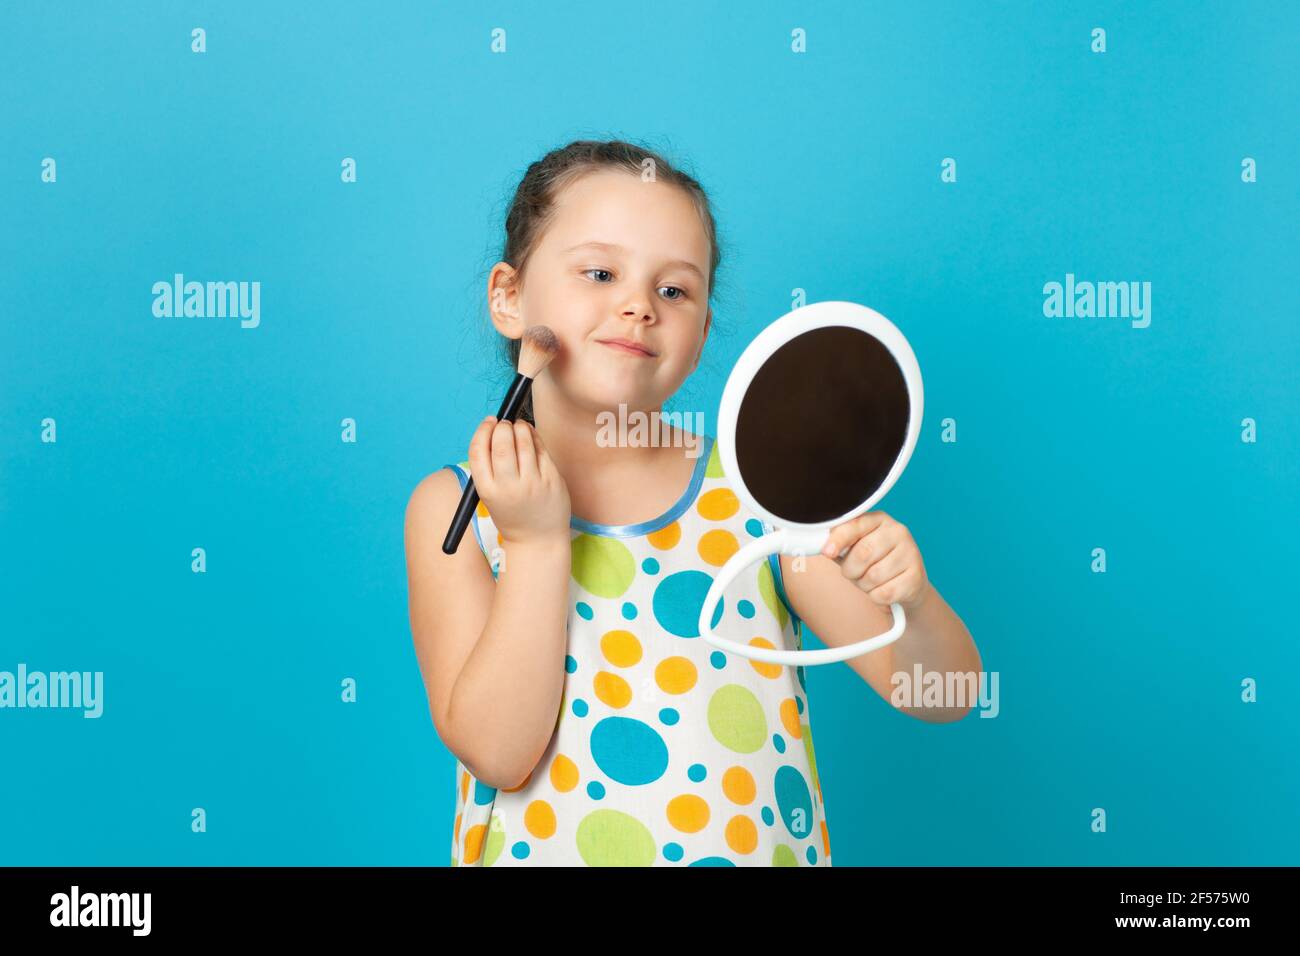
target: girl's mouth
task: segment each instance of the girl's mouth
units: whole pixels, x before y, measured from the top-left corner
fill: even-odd
[[[604,340],[599,344],[603,344],[612,349],[621,353],[644,358],[653,357],[652,353],[647,350],[625,342],[620,340]]]

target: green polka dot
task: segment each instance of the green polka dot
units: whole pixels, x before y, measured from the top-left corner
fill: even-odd
[[[777,619],[781,628],[784,629],[788,620],[788,612],[784,604],[779,598],[776,592],[774,579],[769,561],[765,560],[758,565],[758,588],[763,601]]]
[[[650,830],[633,816],[616,810],[602,809],[587,814],[577,826],[576,841],[579,854],[588,866],[624,866],[641,867],[653,865],[657,855],[657,848]]]
[[[505,846],[506,838],[505,830],[499,814],[494,814],[490,820],[488,835],[484,849],[483,866],[491,866],[496,861]]]
[[[616,598],[625,593],[635,578],[636,568],[635,558],[627,546],[617,539],[580,533],[571,542],[571,573],[576,582],[593,595],[608,598]]]
[[[772,866],[777,867],[798,867],[798,861],[793,849],[784,844],[779,844],[773,849],[772,860]]]
[[[709,479],[723,477],[724,473],[721,464],[719,448],[717,442],[715,441],[712,448],[709,459],[706,465],[705,477]]]
[[[813,780],[813,790],[819,789],[819,782],[811,731],[809,724],[805,723],[801,725],[803,742]]]
[[[716,740],[730,750],[740,753],[753,753],[763,747],[767,739],[767,722],[761,703],[752,691],[740,684],[729,684],[718,689],[710,699],[708,707],[708,724]]]

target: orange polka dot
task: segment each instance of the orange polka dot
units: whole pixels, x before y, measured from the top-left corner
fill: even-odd
[[[487,827],[481,823],[470,828],[466,836],[465,849],[463,859],[465,865],[471,865],[477,862],[481,855],[486,837]]]
[[[526,807],[524,818],[524,824],[529,833],[540,839],[547,839],[556,832],[556,815],[550,804],[542,800],[535,800]]]
[[[739,549],[739,545],[734,535],[729,531],[721,529],[715,529],[705,533],[700,537],[697,549],[702,559],[713,566],[720,567],[726,563]]]
[[[468,772],[463,772],[461,780],[460,793],[460,797],[462,801],[467,799],[470,776]]]
[[[683,694],[692,689],[697,682],[698,674],[695,664],[686,657],[674,656],[665,659],[658,664],[655,671],[656,682],[661,689],[670,694]]]
[[[557,754],[552,762],[550,770],[550,779],[553,787],[559,792],[569,792],[577,786],[579,781],[579,771],[577,765],[569,758],[562,754]]]
[[[720,521],[732,516],[739,510],[739,500],[732,490],[726,487],[721,487],[710,491],[700,496],[697,503],[696,509],[701,516],[709,520]]]
[[[783,665],[767,662],[752,660],[748,661],[755,671],[765,678],[774,679],[780,678],[784,669]],[[755,637],[748,642],[750,646],[774,649],[775,645],[768,639],[761,637]]]
[[[821,825],[824,855],[828,857],[832,854],[831,853],[829,842],[829,837],[827,823],[823,818]]]
[[[489,517],[489,512],[484,502],[483,502],[481,498],[476,508],[478,516],[484,518]]]
[[[660,550],[668,550],[676,546],[681,538],[681,527],[678,521],[674,521],[665,527],[650,533],[646,536],[646,540],[654,547]]]
[[[460,830],[463,814],[461,813],[457,813],[455,818],[454,835],[454,843],[459,844],[460,836]]]
[[[607,660],[616,667],[629,667],[640,661],[643,653],[641,643],[632,632],[622,629],[610,630],[603,635],[600,641],[601,650]]]
[[[746,854],[753,852],[757,845],[757,829],[752,819],[743,815],[738,815],[731,818],[726,826],[725,835],[728,846],[737,853]]]
[[[598,698],[612,708],[623,708],[632,701],[632,691],[626,680],[615,674],[605,671],[599,671],[593,679],[593,689]]]
[[[756,786],[753,777],[748,770],[740,766],[733,766],[724,773],[722,780],[724,794],[735,803],[743,805],[751,803],[756,795]]]
[[[684,794],[672,799],[668,804],[666,810],[668,820],[675,829],[684,832],[698,832],[706,826],[710,817],[709,807],[706,801],[694,794]]]
[[[803,735],[802,727],[799,721],[799,714],[796,700],[792,698],[787,698],[780,703],[780,714],[781,720],[788,734],[797,739],[802,739]]]

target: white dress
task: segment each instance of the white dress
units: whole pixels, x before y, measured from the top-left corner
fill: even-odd
[[[714,574],[743,543],[772,529],[741,504],[722,471],[714,437],[702,435],[691,483],[673,506],[659,517],[633,525],[598,525],[573,516],[567,648],[563,697],[554,734],[540,761],[520,787],[502,791],[477,781],[458,760],[451,865],[500,866],[574,865],[609,866],[830,866],[828,831],[811,735],[804,669],[752,661],[717,650],[698,635],[698,616]],[[801,623],[787,602],[775,554],[732,582],[713,619],[720,636],[765,647],[801,648]],[[472,522],[474,535],[496,577],[501,538],[482,501]],[[465,487],[469,462],[450,467]]]

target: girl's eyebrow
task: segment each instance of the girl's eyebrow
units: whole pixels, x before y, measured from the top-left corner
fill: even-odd
[[[601,249],[612,252],[626,253],[627,249],[621,245],[597,241],[587,241],[570,247],[563,252],[567,253],[588,247]],[[683,267],[695,273],[700,279],[704,278],[702,271],[694,264],[686,260],[679,259],[671,261],[666,265]]]

